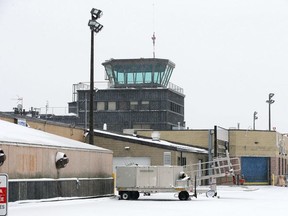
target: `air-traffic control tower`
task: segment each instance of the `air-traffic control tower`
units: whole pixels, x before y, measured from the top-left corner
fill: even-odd
[[[167,59],[151,58],[141,58],[137,59],[110,59],[101,64],[105,67],[107,81],[109,84],[107,89],[98,89],[94,94],[94,129],[102,129],[104,124],[108,131],[116,131],[121,132],[125,129],[139,129],[168,130],[177,129],[185,127],[184,116],[184,96],[183,89],[169,82],[176,64]],[[84,100],[89,102],[89,87],[82,89],[77,89],[77,96],[78,104],[77,111],[81,121],[78,123],[83,124],[88,121],[89,115],[87,115],[87,104],[85,105]]]

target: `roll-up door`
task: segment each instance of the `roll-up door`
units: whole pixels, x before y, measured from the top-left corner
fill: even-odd
[[[248,182],[255,183],[268,183],[269,181],[269,158],[267,157],[241,157],[241,165],[242,175],[244,175],[245,181],[245,182],[250,183]]]

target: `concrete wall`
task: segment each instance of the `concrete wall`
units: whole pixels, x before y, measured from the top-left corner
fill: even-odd
[[[286,155],[288,152],[288,137],[279,133],[275,131],[264,131],[242,130],[229,130],[230,155],[239,157],[244,156],[251,156],[278,157],[282,147],[286,150]],[[209,130],[187,130],[181,131],[174,130],[176,131],[159,131],[161,139],[173,142],[202,147],[208,148],[209,138]],[[141,131],[141,130],[136,133],[141,136],[150,137],[153,131]],[[280,157],[285,157],[285,154]]]
[[[288,163],[287,158],[281,157],[272,157],[270,160],[270,165],[271,175],[273,175],[277,177],[281,175],[287,175],[288,172],[287,161]]]
[[[288,152],[288,141],[287,137],[280,134],[274,131],[254,131],[236,130],[234,131],[229,131],[230,147],[230,154],[234,156],[254,156],[275,157],[275,156],[279,157],[280,149],[281,144]]]

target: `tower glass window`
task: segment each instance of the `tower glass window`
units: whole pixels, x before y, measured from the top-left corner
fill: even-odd
[[[175,65],[174,63],[166,59],[158,59],[154,58],[152,59],[132,59],[122,60],[124,59],[117,60],[115,59],[109,60],[103,63],[108,78],[113,87],[129,87],[135,86],[139,87],[139,85],[142,87],[151,87],[160,86],[167,87],[170,78]]]

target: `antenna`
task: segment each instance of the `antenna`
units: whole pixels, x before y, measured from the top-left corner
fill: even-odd
[[[20,97],[17,95],[16,94],[17,98],[13,98],[12,100],[17,100],[17,108],[20,108],[20,106],[22,110],[23,106],[23,97]]]
[[[155,58],[155,43],[156,37],[155,36],[155,32],[153,32],[152,41],[153,39],[153,58]]]
[[[153,2],[153,35],[151,39],[152,39],[153,43],[153,58],[155,58],[155,42],[156,38],[155,33],[155,2]]]

